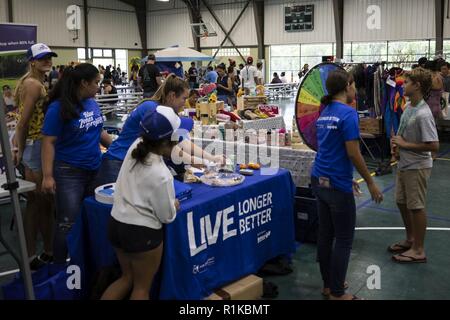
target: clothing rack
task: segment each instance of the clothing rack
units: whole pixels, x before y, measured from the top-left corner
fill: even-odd
[[[368,64],[379,64],[381,65],[390,64],[386,61],[378,61],[374,62],[336,62],[337,64],[342,65],[351,65]]]

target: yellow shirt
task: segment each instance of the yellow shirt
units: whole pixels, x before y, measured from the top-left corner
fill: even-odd
[[[41,94],[35,105],[29,124],[26,139],[39,140],[43,137],[41,131],[43,126],[44,120],[44,106],[46,102],[48,95],[45,86],[42,85]],[[19,121],[23,112],[24,106],[23,102],[20,102],[19,107]]]

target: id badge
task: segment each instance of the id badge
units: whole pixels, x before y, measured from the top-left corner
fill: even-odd
[[[34,140],[30,139],[27,139],[26,142],[26,146],[32,146],[34,144]]]
[[[320,177],[319,179],[319,183],[320,187],[327,188],[331,188],[331,186],[330,179],[325,177]]]

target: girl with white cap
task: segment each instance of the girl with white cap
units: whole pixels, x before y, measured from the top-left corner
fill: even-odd
[[[44,84],[45,74],[52,69],[52,57],[58,57],[48,46],[42,43],[31,45],[27,52],[27,56],[29,63],[29,71],[18,81],[15,92],[16,104],[19,109],[19,119],[16,129],[14,142],[15,146],[13,157],[16,167],[23,163],[25,170],[25,180],[36,183],[36,190],[29,193],[24,218],[24,223],[28,254],[30,258],[30,266],[32,270],[36,270],[45,263],[50,262],[52,258],[53,218],[54,214],[53,197],[41,193],[42,172],[41,161],[41,145],[42,135],[41,131],[44,120],[44,107],[47,97],[47,92]],[[36,257],[36,242],[38,233],[41,233],[44,244],[44,252]]]

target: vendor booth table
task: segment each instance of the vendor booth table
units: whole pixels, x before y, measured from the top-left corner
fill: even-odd
[[[243,183],[237,186],[224,188],[216,188],[201,184],[192,185],[192,198],[181,203],[181,208],[174,222],[165,226],[164,251],[160,271],[152,291],[152,298],[192,300],[202,299],[208,296],[216,289],[245,276],[256,272],[269,260],[280,255],[292,254],[295,250],[293,204],[295,189],[290,173],[286,170],[281,169],[273,175],[262,175],[256,171],[254,176],[247,177]],[[107,238],[107,228],[112,206],[100,203],[91,198],[84,200],[83,211],[68,237],[68,242],[72,265],[78,265],[83,276],[82,287],[86,289],[94,276],[101,268],[111,266],[116,263],[115,253]]]
[[[202,149],[212,151],[216,154],[220,154],[224,152],[228,154],[242,155],[246,159],[245,163],[254,162],[278,167],[290,171],[294,184],[298,187],[308,187],[311,183],[311,174],[314,163],[316,152],[306,147],[301,149],[293,149],[290,147],[283,147],[252,144],[241,141],[226,141],[219,139],[209,139],[193,138],[192,141]],[[269,157],[272,161],[277,160],[270,164],[264,163]]]

